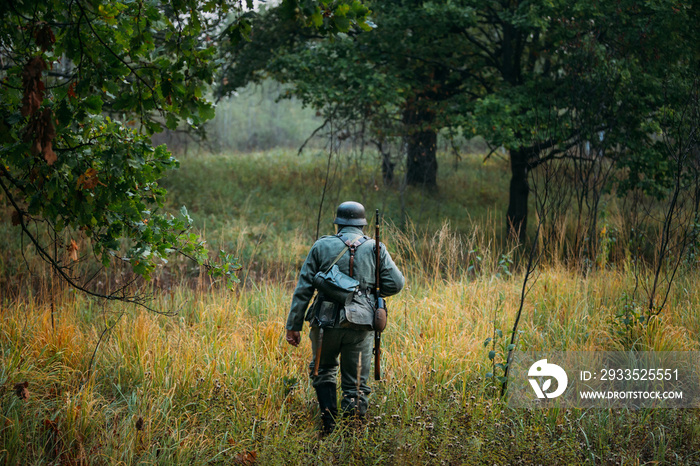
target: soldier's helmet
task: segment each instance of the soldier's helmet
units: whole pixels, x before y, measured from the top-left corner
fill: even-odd
[[[349,201],[342,203],[338,206],[334,223],[335,224],[343,226],[363,226],[367,225],[367,221],[365,217],[365,209],[363,205],[357,202]]]

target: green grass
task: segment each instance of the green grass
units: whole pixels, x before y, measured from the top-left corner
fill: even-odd
[[[334,434],[319,441],[317,408],[308,377],[309,338],[296,349],[284,343],[283,328],[298,268],[315,237],[317,209],[327,160],[323,154],[291,155],[287,152],[191,156],[166,180],[175,208],[187,204],[208,242],[236,252],[245,267],[241,272],[244,282],[232,292],[198,278],[200,271],[176,260],[171,267],[168,286],[157,282],[153,305],[160,310],[179,310],[176,317],[161,316],[120,303],[103,304],[59,287],[51,295],[50,274],[37,260],[27,257],[36,275],[3,276],[23,293],[2,295],[0,321],[0,464],[208,464],[454,464],[699,464],[700,412],[696,409],[603,410],[515,410],[497,396],[498,388],[486,374],[493,369],[483,342],[498,328],[505,332],[512,326],[518,306],[522,272],[505,259],[519,254],[500,239],[508,167],[475,156],[465,158],[456,171],[441,157],[441,188],[433,193],[380,185],[371,154],[359,162],[345,157],[332,161],[339,165],[322,212],[321,234],[331,231],[336,202],[351,198],[382,208],[387,222],[384,238],[408,281],[405,290],[390,300],[390,323],[383,337],[384,381],[372,385],[368,422],[359,426],[342,421]],[[623,325],[619,314],[631,304],[622,297],[635,289],[635,277],[623,260],[582,275],[555,260],[544,265],[524,308],[519,349],[699,351],[700,271],[683,269],[656,326]],[[9,250],[1,254],[4,273],[23,264]],[[92,371],[88,364],[105,327],[114,326],[97,349]],[[19,397],[14,386],[27,381],[29,397]],[[13,230],[8,227],[0,232],[9,238]]]
[[[214,249],[221,248],[236,254],[245,266],[243,277],[294,279],[306,252],[315,239],[319,222],[319,235],[332,233],[336,207],[342,200],[356,200],[365,204],[369,217],[378,207],[385,222],[407,233],[411,241],[417,241],[444,228],[459,236],[477,237],[484,245],[491,241],[501,243],[509,176],[507,164],[497,161],[484,162],[479,155],[465,156],[456,168],[446,154],[440,156],[440,186],[437,191],[427,192],[419,188],[383,185],[376,155],[372,153],[333,155],[320,220],[319,212],[327,170],[328,156],[324,152],[308,151],[297,157],[294,152],[278,150],[251,154],[203,154],[184,158],[180,169],[171,173],[163,182],[170,194],[172,210],[186,204],[197,226],[204,233]]]
[[[186,202],[200,225],[216,228],[232,223],[247,222],[258,224],[270,223],[283,230],[292,230],[299,227],[314,233],[326,175],[328,154],[318,150],[308,150],[298,157],[291,151],[274,150],[249,154],[203,154],[182,158],[182,167],[169,175],[164,182],[170,193],[174,205]],[[440,158],[440,185],[436,193],[410,187],[402,189],[398,181],[389,188],[382,183],[377,156],[373,152],[333,155],[321,223],[323,230],[331,229],[335,208],[340,201],[351,198],[364,203],[369,210],[380,209],[386,220],[401,225],[408,219],[417,224],[434,229],[446,219],[450,220],[456,230],[465,231],[471,228],[473,221],[480,221],[505,209],[509,176],[508,165],[500,161],[483,161],[480,155],[467,156],[456,166],[444,153]]]

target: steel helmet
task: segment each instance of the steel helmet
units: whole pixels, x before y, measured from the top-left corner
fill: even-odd
[[[352,201],[348,201],[342,203],[338,206],[334,223],[338,225],[357,226],[367,226],[367,221],[365,217],[365,209],[363,205],[357,202]]]

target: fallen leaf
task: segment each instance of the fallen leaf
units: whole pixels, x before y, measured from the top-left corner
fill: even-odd
[[[21,399],[25,400],[29,398],[28,383],[27,381],[26,381],[22,383],[18,383],[14,385],[14,389],[17,396]]]
[[[48,430],[58,431],[57,430],[57,423],[47,418],[43,421],[44,427]]]
[[[234,463],[244,466],[251,466],[256,463],[257,453],[256,451],[248,451],[242,452],[237,454],[234,459]]]

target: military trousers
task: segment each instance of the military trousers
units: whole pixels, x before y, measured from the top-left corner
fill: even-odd
[[[342,396],[341,405],[341,410],[345,412],[353,412],[363,416],[366,412],[368,405],[367,398],[371,391],[367,383],[369,376],[372,357],[373,331],[338,328],[324,328],[318,372],[318,376],[312,376],[312,385],[316,387],[325,383],[331,383],[336,384],[338,368],[340,367]],[[313,327],[310,332],[310,337],[312,345],[312,360],[310,364],[310,371],[312,375],[316,363],[315,359],[317,352],[319,328]]]

